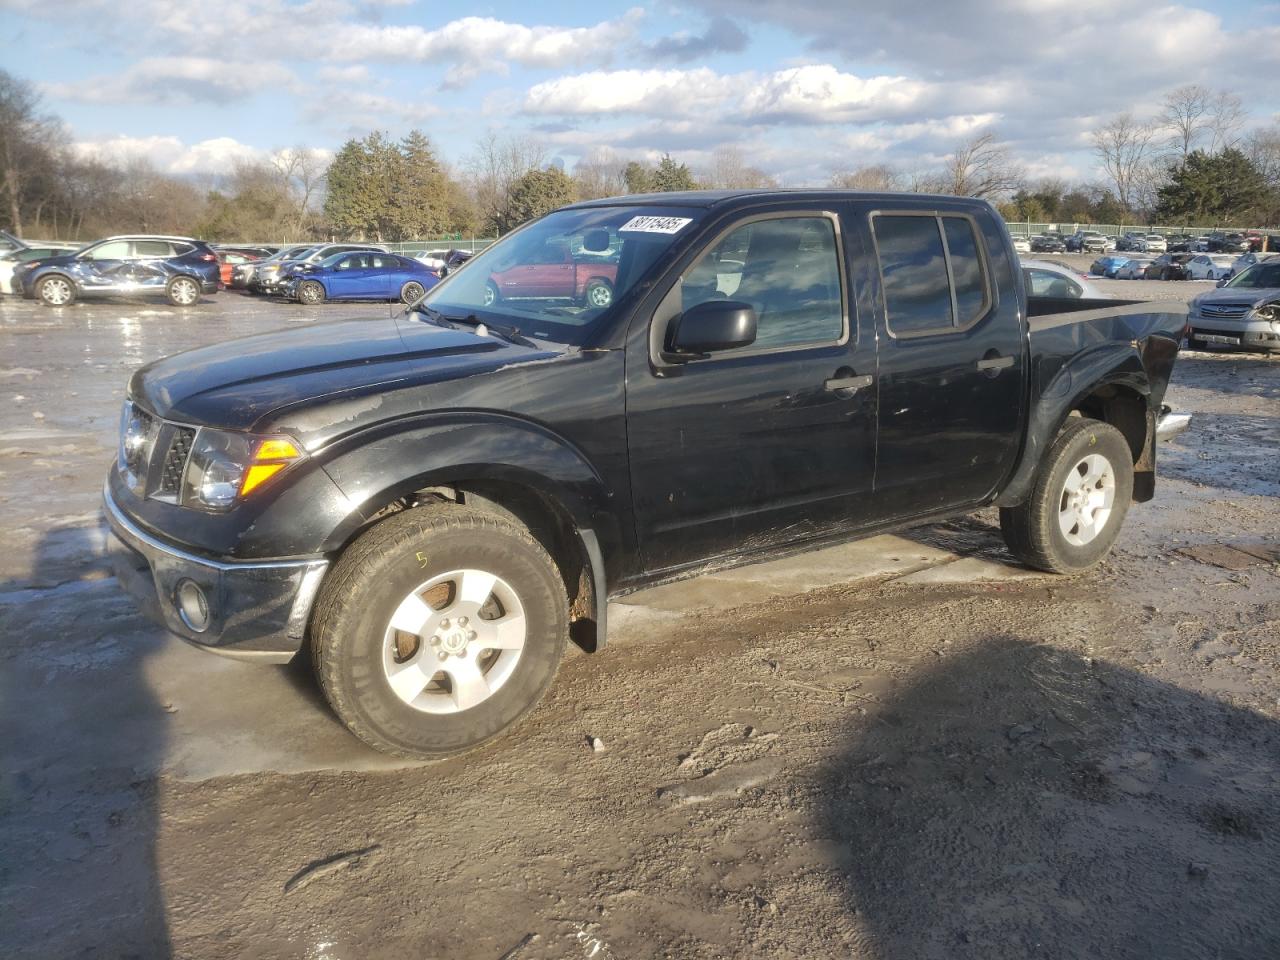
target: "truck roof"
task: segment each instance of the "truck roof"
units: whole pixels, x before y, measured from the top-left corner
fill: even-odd
[[[841,189],[788,188],[755,189],[678,191],[618,196],[585,201],[570,205],[575,208],[626,205],[687,206],[707,208],[732,205],[741,202],[773,199],[802,200],[846,200],[853,199],[891,202],[896,205],[924,206],[939,203],[950,205],[957,203],[987,205],[986,201],[956,196],[901,192],[875,192]]]

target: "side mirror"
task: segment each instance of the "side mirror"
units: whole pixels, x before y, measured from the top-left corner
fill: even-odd
[[[753,307],[746,303],[728,300],[712,300],[698,304],[678,317],[669,338],[669,352],[663,355],[664,359],[674,362],[684,362],[694,359],[702,359],[715,352],[747,346],[755,342],[757,334],[757,318]]]

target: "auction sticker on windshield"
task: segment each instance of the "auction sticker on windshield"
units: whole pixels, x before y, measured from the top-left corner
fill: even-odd
[[[636,216],[617,229],[621,232],[643,232],[669,234],[674,234],[691,222],[689,218],[652,216]]]

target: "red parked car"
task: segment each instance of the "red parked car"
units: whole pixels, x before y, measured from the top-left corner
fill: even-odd
[[[215,250],[219,259],[220,278],[223,286],[231,286],[232,276],[235,266],[261,259],[269,252],[258,248],[230,248],[220,247]]]
[[[618,263],[600,258],[574,258],[567,246],[549,243],[530,259],[491,274],[485,290],[484,304],[488,306],[501,299],[535,298],[542,299],[570,299],[592,308],[607,308],[612,302]]]

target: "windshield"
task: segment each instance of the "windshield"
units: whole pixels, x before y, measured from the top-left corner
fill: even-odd
[[[422,305],[438,318],[456,321],[481,321],[528,336],[573,345],[583,345],[625,295],[640,281],[662,254],[706,212],[698,208],[621,205],[556,211],[484,249],[429,292]]]
[[[1243,289],[1280,289],[1280,262],[1273,262],[1269,261],[1252,265],[1230,280],[1225,286],[1230,288]]]

